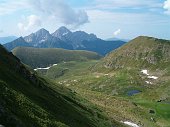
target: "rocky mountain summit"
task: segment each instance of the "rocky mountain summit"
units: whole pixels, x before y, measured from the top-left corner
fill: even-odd
[[[53,33],[51,35],[47,30],[43,28],[34,33],[32,33],[29,35],[24,37],[20,37],[20,38],[6,44],[4,44],[4,48],[5,47],[10,51],[16,47],[26,47],[45,48],[60,48],[74,50],[86,50],[96,52],[102,55],[104,55],[117,48],[121,46],[127,42],[116,40],[118,41],[106,41],[99,38],[95,35],[91,33],[92,34],[89,34],[83,31],[77,31],[73,32],[66,28],[67,27],[62,26]]]

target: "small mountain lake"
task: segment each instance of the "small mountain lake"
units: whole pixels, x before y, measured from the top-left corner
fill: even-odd
[[[136,94],[141,93],[143,91],[135,90],[131,90],[127,92],[127,93],[128,96],[132,96]]]

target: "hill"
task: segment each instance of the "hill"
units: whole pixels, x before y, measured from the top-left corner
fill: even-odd
[[[19,47],[12,50],[13,54],[19,58],[22,62],[32,67],[33,68],[47,67],[53,64],[56,64],[61,62],[76,61],[83,61],[92,60],[96,60],[101,58],[101,56],[94,52],[86,51],[67,50],[63,49],[47,48],[40,48],[42,49],[36,48]]]
[[[134,123],[139,126],[146,127],[150,126],[155,127],[165,127],[170,125],[170,111],[169,107],[170,97],[169,91],[170,91],[170,48],[170,41],[149,37],[140,36],[140,37],[134,39],[122,47],[112,52],[102,59],[97,61],[76,62],[72,62],[60,63],[56,66],[52,67],[48,70],[46,72],[38,71],[37,72],[56,82],[69,88],[75,91],[85,97],[93,103],[97,105],[107,112],[111,119],[127,123],[129,122]]]
[[[24,42],[23,40],[19,39],[13,41],[4,46],[10,51],[15,48],[21,46],[27,47],[29,46],[37,48],[60,48],[72,50],[84,50],[93,51],[98,53],[102,55],[106,55],[109,52],[121,46],[127,42],[121,41],[105,41],[99,38],[97,38],[97,36],[91,33],[92,34],[89,34],[83,31],[77,31],[73,32],[69,30],[65,27],[61,27],[54,32],[55,33],[50,34],[47,30],[42,28],[36,32],[24,37]],[[27,45],[25,43],[26,41]]]
[[[112,52],[105,57],[96,67],[108,69],[107,70],[119,69],[124,68],[153,68],[157,69],[159,68],[164,69],[168,67],[170,63],[170,41],[161,39],[154,38],[152,37],[141,36],[134,39],[122,47]]]
[[[46,80],[40,77],[34,72],[27,69],[24,65],[20,63],[20,60],[11,53],[7,52],[0,44],[0,105],[0,119],[1,123],[0,124],[6,126],[4,127],[9,127],[13,126],[22,127],[34,126],[39,127],[49,126],[58,127],[69,127],[67,126],[74,127],[109,127],[112,125],[103,113],[93,105],[87,101],[83,99],[74,92],[60,85],[54,85],[53,83]]]

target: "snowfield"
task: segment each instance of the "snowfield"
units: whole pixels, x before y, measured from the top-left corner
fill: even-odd
[[[159,78],[155,76],[151,76],[148,72],[148,70],[142,70],[141,72],[145,75],[147,75],[147,78],[150,79],[154,79],[155,80]],[[146,81],[144,81],[148,84],[152,84],[152,82]]]
[[[155,79],[155,80],[159,78],[155,76],[148,76],[149,79]]]
[[[146,81],[144,81],[148,84],[154,84],[152,82]]]
[[[128,121],[124,121],[123,123],[132,127],[141,127],[136,124]]]
[[[34,71],[41,70],[47,70],[54,66],[58,65],[56,64],[52,64],[54,65],[44,68],[38,68],[34,69]]]
[[[146,75],[150,75],[148,73],[148,70],[142,70],[141,72]]]

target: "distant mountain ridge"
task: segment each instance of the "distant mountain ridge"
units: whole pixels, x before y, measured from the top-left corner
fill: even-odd
[[[15,40],[9,43],[3,44],[5,45],[5,49],[6,48],[9,50],[11,50],[15,48],[16,47],[20,46],[27,47],[31,47],[31,44],[27,43],[24,39],[23,37],[20,37]]]
[[[63,41],[70,43],[73,45],[73,49],[76,49],[80,47],[84,47],[84,45],[82,45],[82,42],[86,40],[87,41],[91,41],[98,40],[97,36],[93,34],[87,34],[86,32],[82,31],[80,31],[72,32],[65,27],[60,27],[59,29],[55,31],[52,35],[62,40]]]
[[[34,33],[31,34],[27,36],[23,37],[22,41],[21,39],[22,37],[6,44],[4,44],[4,47],[8,49],[10,51],[16,47],[22,46],[27,47],[28,45],[28,47],[45,48],[60,48],[74,50],[86,50],[96,52],[102,55],[104,55],[117,48],[121,46],[127,42],[116,40],[118,41],[107,41],[97,38],[97,36],[93,34],[89,34],[83,31],[79,31],[73,32],[66,28],[67,27],[62,26],[53,33],[51,35],[47,30],[43,28]]]
[[[122,41],[128,42],[132,39],[127,39],[117,38],[109,38],[105,40],[108,41],[119,41],[117,40]]]
[[[4,44],[12,41],[18,38],[15,36],[8,36],[6,37],[0,37],[0,44]]]

